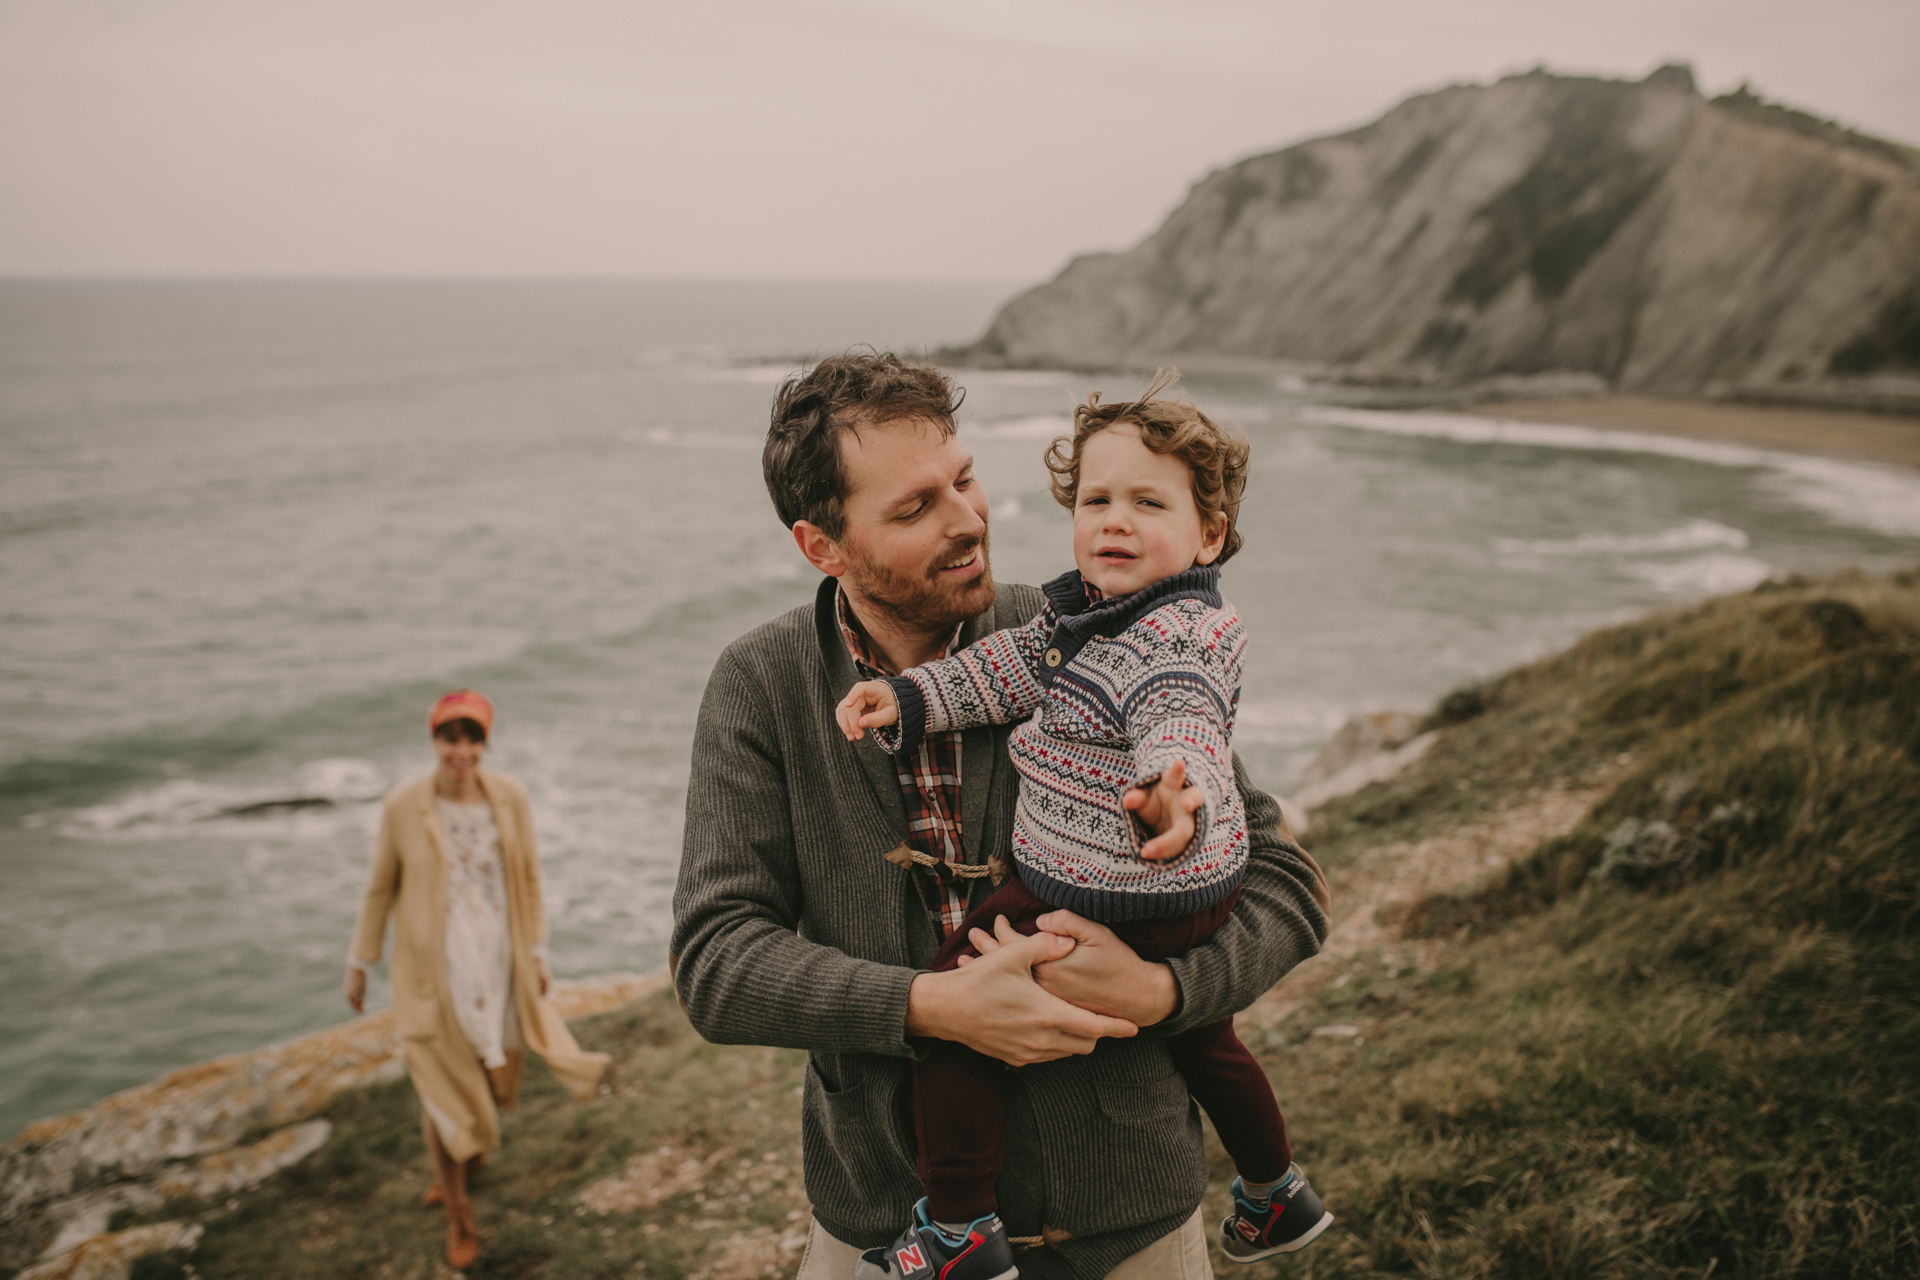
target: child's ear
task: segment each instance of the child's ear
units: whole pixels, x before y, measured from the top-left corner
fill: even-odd
[[[1218,513],[1203,525],[1203,541],[1195,560],[1198,565],[1210,565],[1217,559],[1223,550],[1228,531],[1228,519],[1224,513]]]

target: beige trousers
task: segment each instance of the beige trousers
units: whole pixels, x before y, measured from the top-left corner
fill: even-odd
[[[1109,1275],[1109,1280],[1213,1280],[1207,1253],[1206,1234],[1199,1209],[1183,1226],[1121,1262]],[[808,1242],[796,1280],[850,1280],[861,1251],[832,1237],[816,1222],[811,1222]]]

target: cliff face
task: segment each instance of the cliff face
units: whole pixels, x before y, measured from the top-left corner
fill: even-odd
[[[1509,375],[1581,374],[1622,390],[1687,394],[1728,389],[1806,395],[1836,381],[1906,381],[1920,372],[1920,151],[1858,135],[1742,93],[1706,101],[1685,67],[1666,67],[1638,84],[1535,73],[1413,97],[1370,126],[1246,160],[1204,178],[1158,231],[1131,251],[1078,257],[1054,280],[1010,301],[977,344],[955,355],[974,364],[1134,366],[1173,361],[1191,368],[1280,365],[1363,380],[1449,384]]]

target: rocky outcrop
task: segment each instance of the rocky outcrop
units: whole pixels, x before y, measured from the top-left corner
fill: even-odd
[[[275,1045],[186,1067],[146,1085],[115,1094],[88,1110],[37,1122],[0,1149],[0,1267],[18,1266],[36,1256],[49,1260],[72,1253],[101,1237],[112,1215],[125,1208],[144,1212],[181,1197],[210,1198],[252,1185],[318,1149],[329,1135],[328,1122],[311,1118],[342,1091],[396,1078],[404,1071],[390,1009]],[[568,1019],[604,1012],[644,997],[667,983],[666,972],[643,975],[615,974],[555,985],[551,1000]],[[121,1258],[142,1242],[162,1239],[154,1227],[111,1248],[94,1250],[101,1257]],[[187,1248],[191,1241],[158,1245],[155,1249]]]
[[[1408,711],[1384,711],[1351,716],[1292,780],[1285,795],[1279,798],[1288,830],[1297,837],[1307,834],[1312,826],[1311,811],[1332,800],[1355,793],[1372,784],[1392,779],[1421,758],[1437,739],[1436,731],[1421,732],[1424,717]]]
[[[1435,732],[1420,733],[1422,717],[1406,711],[1388,711],[1352,716],[1327,742],[1290,785],[1288,798],[1301,809],[1310,811],[1335,798],[1351,794],[1375,782],[1385,781],[1399,774],[1426,753],[1436,739]]]
[[[129,1280],[134,1265],[142,1259],[175,1251],[191,1250],[205,1230],[202,1226],[178,1221],[168,1221],[92,1237],[48,1260],[18,1273],[14,1280]]]
[[[947,356],[980,365],[1279,370],[1320,377],[1420,385],[1476,384],[1501,379],[1650,393],[1848,401],[1890,407],[1920,403],[1920,151],[1854,133],[1742,92],[1707,101],[1685,67],[1667,67],[1638,83],[1531,73],[1414,97],[1366,127],[1246,160],[1205,177],[1157,232],[1131,251],[1077,257],[1057,278],[1010,301],[978,343]]]

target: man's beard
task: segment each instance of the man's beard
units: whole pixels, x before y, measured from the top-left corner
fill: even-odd
[[[948,630],[984,611],[992,603],[995,590],[988,558],[988,535],[984,532],[979,538],[957,541],[917,572],[901,573],[872,560],[851,547],[852,581],[862,596],[891,617],[904,630],[931,633]],[[980,575],[964,583],[942,583],[939,568],[965,556],[977,546],[982,566]]]

